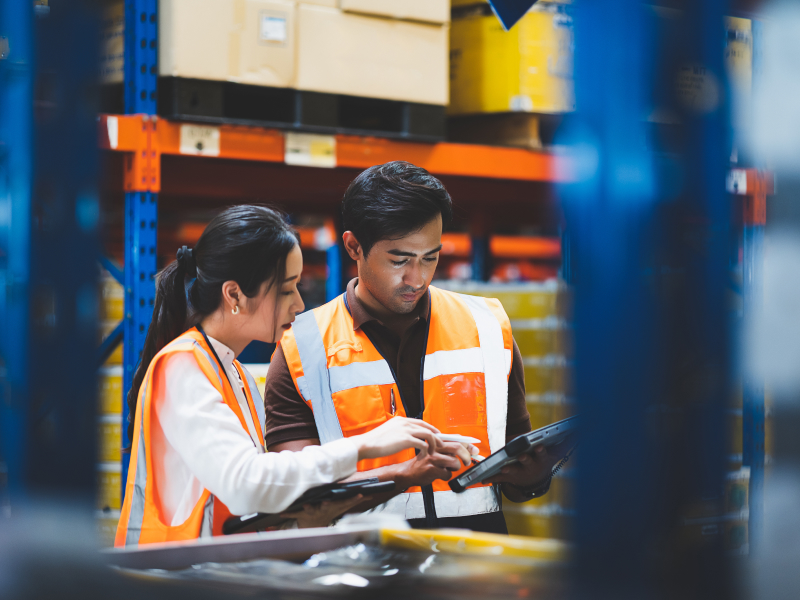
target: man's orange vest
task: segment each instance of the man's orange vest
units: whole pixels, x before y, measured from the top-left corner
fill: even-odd
[[[227,507],[207,490],[203,490],[200,498],[186,521],[173,527],[162,520],[158,492],[152,466],[155,461],[163,460],[161,456],[154,455],[151,444],[151,422],[153,407],[153,384],[157,370],[163,368],[163,359],[175,352],[191,352],[203,372],[220,394],[222,400],[236,415],[245,431],[249,431],[243,413],[229,382],[201,333],[196,329],[191,329],[163,348],[154,358],[149,366],[139,393],[134,425],[132,451],[123,505],[115,539],[116,547],[149,543],[195,539],[209,535],[221,535],[223,523],[231,514]],[[243,382],[248,404],[262,448],[264,443],[260,420],[253,399],[254,392],[257,388],[255,382],[238,362],[234,362]]]
[[[486,456],[504,447],[507,412],[508,377],[511,369],[513,341],[510,322],[499,301],[454,293],[430,286],[430,314],[421,380],[423,408],[422,419],[446,433],[455,433],[480,439],[478,449]],[[393,370],[362,329],[354,330],[354,322],[343,295],[323,306],[298,316],[292,328],[284,334],[280,343],[297,390],[313,412],[321,443],[370,431],[395,415],[417,417],[406,413]],[[419,487],[411,488],[375,509],[399,514],[408,519],[465,516],[498,511],[501,507],[498,496],[490,485],[476,485],[460,494],[453,493],[446,482],[438,480],[433,483],[432,499],[424,498]],[[413,459],[415,450],[409,449],[389,457],[359,461],[358,470],[364,471]]]

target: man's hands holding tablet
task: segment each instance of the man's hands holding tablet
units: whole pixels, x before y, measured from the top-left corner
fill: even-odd
[[[550,476],[552,469],[559,460],[556,456],[550,456],[546,448],[541,446],[535,448],[533,455],[523,454],[517,461],[502,468],[500,473],[483,481],[482,483],[501,484],[511,484],[503,486],[503,493],[513,502],[523,502],[525,498],[514,486],[522,488],[529,488],[544,484]]]

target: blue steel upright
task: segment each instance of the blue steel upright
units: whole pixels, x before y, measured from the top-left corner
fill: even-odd
[[[9,491],[14,495],[23,492],[27,422],[26,413],[29,388],[29,301],[31,230],[31,190],[33,179],[33,151],[34,16],[31,2],[0,2],[0,117],[0,463],[6,462]]]
[[[574,182],[562,188],[571,252],[569,272],[575,288],[576,392],[584,429],[578,454],[576,578],[583,598],[732,597],[723,548],[722,494],[725,463],[724,410],[729,393],[730,325],[725,299],[731,238],[730,208],[725,192],[728,123],[723,62],[723,0],[675,2],[678,11],[661,12],[638,0],[583,1],[575,4],[575,75],[577,112],[559,140],[572,146]]]
[[[123,342],[123,448],[131,445],[127,433],[128,415],[127,395],[143,348],[148,327],[151,320],[155,293],[158,194],[148,191],[125,193],[125,320]],[[156,115],[157,93],[158,0],[125,0],[125,42],[124,97],[126,114]],[[122,477],[122,492],[124,497],[130,454],[123,454]]]

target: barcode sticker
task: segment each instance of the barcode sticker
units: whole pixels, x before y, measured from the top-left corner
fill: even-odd
[[[214,127],[191,125],[182,125],[180,129],[180,153],[183,154],[207,156],[220,156],[220,128]]]
[[[287,132],[285,140],[285,161],[287,165],[336,168],[336,136]]]
[[[268,42],[277,42],[282,43],[286,42],[287,36],[287,21],[285,17],[280,17],[272,15],[262,14],[260,25],[260,40]]]
[[[734,169],[729,172],[726,183],[726,188],[729,194],[746,195],[747,193],[747,175],[745,170],[741,169]]]

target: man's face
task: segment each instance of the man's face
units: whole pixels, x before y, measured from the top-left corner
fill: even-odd
[[[425,294],[435,272],[442,244],[442,219],[440,214],[419,230],[399,239],[378,241],[371,249],[367,257],[359,261],[359,284],[364,285],[373,297],[389,311],[398,314],[407,314],[413,311],[419,301]]]

